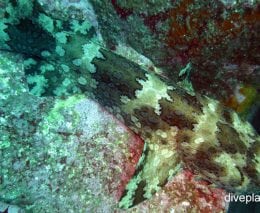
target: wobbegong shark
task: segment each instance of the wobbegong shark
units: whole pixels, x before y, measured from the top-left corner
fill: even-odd
[[[260,138],[250,124],[240,119],[237,113],[225,107],[218,101],[198,94],[193,96],[178,88],[170,82],[154,73],[144,71],[137,65],[103,48],[101,52],[104,58],[95,58],[93,62],[97,69],[92,77],[99,83],[94,93],[96,100],[112,112],[144,140],[146,144],[135,175],[128,185],[120,203],[121,208],[128,208],[139,203],[144,200],[149,198],[175,174],[180,165],[190,169],[203,178],[214,184],[231,192],[250,192],[259,190],[260,180],[260,164],[259,160],[260,154]]]
[[[260,140],[259,136],[250,124],[239,117],[237,113],[227,108],[217,100],[199,94],[191,95],[173,83],[163,75],[143,69],[140,65],[106,48],[94,39],[95,34],[93,29],[85,20],[81,24],[74,20],[52,20],[34,0],[23,4],[19,1],[14,6],[6,0],[3,4],[8,10],[3,10],[3,22],[0,26],[3,35],[0,41],[0,49],[25,55],[25,59],[32,59],[28,73],[32,76],[40,70],[41,75],[48,79],[50,88],[54,87],[55,78],[53,70],[62,68],[63,73],[75,71],[79,75],[89,75],[97,84],[90,90],[91,97],[103,106],[143,139],[145,144],[142,156],[139,161],[135,174],[127,186],[119,204],[120,208],[129,208],[153,196],[171,178],[182,168],[188,168],[202,178],[230,192],[242,193],[247,192],[258,192],[260,184]],[[31,8],[25,13],[12,13],[7,11],[19,11],[19,7],[24,8]],[[90,49],[95,52],[94,57],[90,57]],[[81,88],[89,88],[83,81]],[[47,92],[39,95],[54,95]],[[84,69],[92,71],[86,74]],[[82,68],[85,62],[87,68]]]

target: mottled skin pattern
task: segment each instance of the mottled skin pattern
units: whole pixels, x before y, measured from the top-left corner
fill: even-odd
[[[125,201],[123,197],[121,207],[128,207],[136,204],[149,197],[161,186],[165,184],[170,175],[169,171],[182,162],[184,166],[191,169],[204,178],[215,184],[228,190],[234,192],[250,191],[259,189],[260,181],[259,174],[257,171],[258,160],[256,158],[259,152],[259,138],[254,132],[249,125],[240,121],[237,115],[224,107],[219,103],[206,97],[199,96],[195,97],[186,94],[178,88],[171,87],[163,83],[167,90],[168,97],[158,98],[159,110],[150,104],[156,96],[151,95],[152,91],[148,91],[147,96],[150,96],[146,102],[140,98],[140,92],[143,87],[142,81],[158,81],[157,84],[163,82],[159,77],[152,73],[147,73],[136,65],[126,61],[123,57],[118,56],[106,50],[101,50],[105,59],[94,59],[93,62],[97,68],[97,72],[92,76],[97,80],[98,84],[95,96],[99,102],[121,115],[125,123],[137,133],[140,134],[147,144],[142,164],[136,174],[136,182],[137,186],[130,190],[125,192]],[[237,122],[241,122],[239,125],[245,125],[250,130],[245,130],[237,129]],[[150,79],[148,76],[154,76]],[[128,203],[127,199],[131,199]],[[154,159],[159,156],[159,159]]]
[[[240,120],[236,113],[228,110],[216,101],[200,95],[190,96],[167,79],[161,77],[152,72],[145,71],[138,65],[106,49],[100,49],[100,57],[96,57],[91,61],[91,65],[95,65],[95,69],[92,74],[84,72],[90,67],[71,63],[75,59],[84,59],[82,55],[86,37],[92,37],[85,32],[74,31],[70,29],[71,23],[63,22],[63,27],[54,26],[53,34],[45,29],[41,29],[37,22],[39,10],[35,6],[32,16],[28,15],[17,22],[11,23],[7,20],[5,32],[11,38],[6,42],[9,47],[8,51],[25,54],[29,51],[31,55],[24,58],[33,57],[40,64],[46,61],[55,65],[55,71],[47,73],[45,77],[50,81],[47,89],[42,95],[53,95],[53,85],[60,81],[54,80],[53,74],[59,79],[61,74],[56,70],[63,64],[70,68],[69,73],[73,76],[91,76],[97,83],[96,87],[91,87],[93,98],[113,113],[136,133],[140,135],[146,144],[135,175],[128,185],[119,205],[123,208],[127,208],[139,203],[145,199],[149,198],[175,174],[181,166],[187,167],[202,177],[217,185],[234,192],[259,191],[260,179],[259,173],[260,169],[259,162],[260,149],[259,138],[250,125]],[[68,34],[66,43],[59,44],[53,37],[62,30]],[[65,56],[53,53],[55,48],[54,43],[64,48]],[[36,38],[24,42],[21,37],[30,37],[31,29],[36,33]],[[42,56],[42,50],[48,50],[52,56]],[[38,40],[37,36],[41,35],[42,45],[36,45]],[[33,71],[39,74],[44,74],[36,67]],[[86,84],[82,90],[85,91],[90,85]],[[32,28],[28,27],[28,23],[32,24]],[[14,37],[17,33],[22,36]],[[2,14],[8,19],[8,15]],[[20,42],[20,46],[15,44]],[[1,49],[5,50],[1,45]]]

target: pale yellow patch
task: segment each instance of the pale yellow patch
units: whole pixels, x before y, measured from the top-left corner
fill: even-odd
[[[191,149],[194,153],[195,153],[199,146],[204,143],[212,143],[212,145],[218,145],[218,142],[216,138],[216,132],[218,131],[217,122],[219,121],[220,117],[218,110],[219,103],[217,101],[210,99],[207,98],[203,108],[203,114],[197,115],[197,119],[195,119],[199,122],[195,125],[194,124],[194,129],[193,129],[195,133],[192,139],[193,143],[190,143]]]
[[[234,127],[239,134],[240,139],[241,139],[246,146],[247,148],[251,146],[251,144],[255,141],[251,138],[254,136],[254,130],[250,123],[241,120],[237,113],[234,112],[230,115],[232,116],[233,124]]]
[[[175,171],[180,169],[180,164],[178,156],[176,150],[176,139],[175,137],[178,131],[177,127],[172,127],[169,131],[165,132],[168,143],[166,144],[160,144],[160,137],[158,133],[152,132],[152,136],[147,144],[147,148],[149,149],[148,155],[146,157],[146,162],[143,169],[142,174],[142,179],[146,180],[145,194],[143,195],[147,198],[150,198],[154,192],[159,190],[159,186],[166,181],[169,177],[169,171],[171,170]]]
[[[224,167],[227,173],[225,177],[222,177],[226,180],[224,182],[232,180],[241,180],[241,175],[239,170],[238,167],[241,168],[245,166],[246,166],[246,161],[245,156],[238,153],[232,155],[224,152],[222,153],[213,160],[223,167]]]
[[[122,97],[121,100],[124,103],[123,108],[125,111],[131,113],[134,109],[138,109],[144,106],[149,106],[155,109],[155,113],[159,115],[160,113],[160,109],[159,100],[163,98],[168,99],[166,100],[172,101],[170,96],[168,95],[167,91],[169,90],[173,90],[173,87],[169,86],[168,87],[165,83],[155,76],[151,74],[146,74],[147,79],[146,81],[142,80],[138,80],[138,82],[144,87],[140,90],[136,90],[136,99],[131,100],[126,98],[127,97]]]
[[[260,153],[259,148],[256,153],[253,155],[255,156],[254,161],[256,165],[256,169],[258,174],[260,174]]]

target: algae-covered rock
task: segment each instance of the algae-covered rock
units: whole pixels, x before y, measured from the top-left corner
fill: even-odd
[[[0,211],[21,212],[115,212],[133,211],[138,212],[184,212],[216,212],[224,210],[225,204],[223,200],[224,192],[249,193],[258,193],[260,184],[259,135],[245,119],[252,119],[259,104],[259,53],[259,1],[240,0],[236,1],[230,0],[202,1],[196,0],[158,1],[150,0],[146,1],[56,0],[2,0],[0,6]],[[195,181],[194,174],[203,180]]]
[[[118,201],[122,194],[126,184],[134,173],[137,162],[142,152],[143,142],[122,124],[115,120],[113,116],[106,112],[95,102],[82,95],[76,95],[64,99],[42,98],[31,95],[25,83],[21,81],[24,77],[24,73],[21,64],[16,61],[20,58],[9,55],[1,54],[1,65],[0,63],[2,96],[1,103],[1,134],[0,153],[1,157],[0,166],[0,200],[11,205],[16,205],[25,210],[36,212],[111,212],[116,206]]]

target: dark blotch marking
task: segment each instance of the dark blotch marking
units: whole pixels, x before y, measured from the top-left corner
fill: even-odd
[[[191,142],[191,138],[193,133],[191,130],[181,130],[177,135],[177,149],[183,161],[187,167],[195,171],[199,171],[201,174],[205,174],[207,177],[207,173],[209,172],[217,177],[225,176],[225,172],[224,168],[218,165],[214,161],[215,156],[219,154],[222,150],[218,148],[213,146],[205,146],[205,144],[202,145],[198,147],[195,154],[191,154],[191,149],[193,148],[189,146],[189,144]],[[183,146],[184,141],[187,146]]]
[[[147,80],[145,73],[140,67],[134,63],[129,61],[123,57],[120,56],[112,52],[103,49],[99,51],[104,55],[105,59],[98,58],[94,58],[92,62],[96,67],[96,72],[92,76],[98,83],[97,89],[94,92],[96,99],[100,102],[105,106],[110,106],[108,107],[116,106],[120,106],[122,104],[120,100],[121,96],[126,96],[130,98],[135,98],[135,90],[139,90],[143,87],[136,81],[139,79]]]
[[[230,126],[229,125],[218,122],[217,125],[220,131],[218,132],[217,133],[217,138],[220,143],[222,148],[227,152],[233,154],[237,153],[246,154],[247,150],[247,148],[244,143],[240,140],[238,133]]]
[[[199,100],[199,99],[197,98],[201,96],[198,94],[196,96],[192,96],[187,93],[186,90],[181,89],[183,88],[178,88],[178,95],[182,97],[182,99],[183,99],[197,111],[199,112],[197,113],[202,113],[202,110],[203,106]],[[173,99],[172,95],[177,93],[173,92],[175,91],[169,91],[169,94]]]
[[[260,146],[260,142],[259,141],[255,141],[255,142],[249,149],[247,153],[247,164],[244,170],[249,177],[250,177],[252,182],[253,182],[258,186],[260,186],[260,177],[256,169],[256,164],[253,160],[252,155],[253,157],[256,152],[257,154]]]
[[[199,150],[196,154],[194,159],[192,161],[195,166],[198,170],[206,171],[216,175],[216,177],[224,176],[225,174],[224,168],[223,168],[215,163],[213,160],[213,155],[210,153],[206,151]]]
[[[144,192],[144,188],[146,184],[144,181],[141,181],[138,186],[137,190],[135,194],[136,195],[133,202],[135,204],[131,205],[133,206],[141,202],[146,199],[143,196]],[[144,149],[142,155],[144,155],[144,159],[142,163],[143,164],[141,164],[137,167],[133,176],[135,177],[140,173],[142,172],[144,166],[146,161],[146,157],[148,156],[149,149],[146,148],[145,151]],[[121,199],[127,195],[128,190],[125,189],[121,197]]]
[[[111,2],[118,15],[121,17],[119,18],[126,19],[127,19],[127,17],[131,15],[133,12],[132,10],[123,8],[118,5],[117,0],[111,0]]]
[[[138,186],[135,192],[135,195],[133,203],[132,207],[133,206],[134,206],[140,203],[145,200],[147,199],[143,196],[145,194],[145,190],[144,189],[146,185],[146,183],[143,179],[138,185]]]
[[[250,122],[255,129],[258,134],[260,134],[260,106],[257,106],[255,112],[253,113],[252,114],[250,121]]]
[[[144,106],[139,109],[135,109],[134,112],[134,116],[136,116],[137,117],[139,122],[141,123],[142,127],[149,127],[153,130],[157,130],[160,129],[164,130],[169,129],[169,127],[166,123],[162,121],[159,115],[158,115],[154,112],[154,108],[148,106]]]
[[[222,114],[225,119],[228,123],[232,123],[231,110],[225,107],[226,108],[223,108]]]
[[[55,40],[49,33],[44,30],[36,23],[29,19],[21,19],[18,25],[9,25],[6,31],[9,35],[10,39],[7,43],[13,51],[26,55],[33,56],[37,57],[35,56],[41,57],[41,52],[45,50],[52,52],[55,46]]]
[[[196,123],[192,121],[185,117],[185,115],[179,111],[175,110],[174,107],[174,102],[169,102],[169,101],[165,99],[161,99],[159,103],[160,103],[161,109],[161,114],[160,116],[162,120],[171,126],[176,126],[181,129],[184,128],[192,129],[193,128],[193,124],[195,124]]]
[[[193,134],[194,133],[190,130],[186,129],[182,129],[178,131],[176,138],[177,146],[178,150],[182,153],[186,153],[187,152],[186,148],[182,146],[182,143],[189,143]]]

